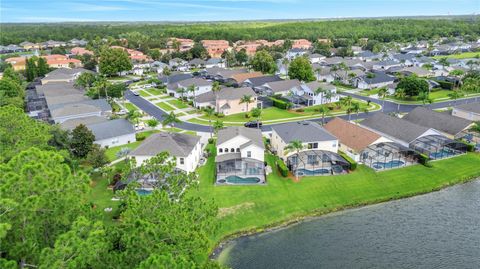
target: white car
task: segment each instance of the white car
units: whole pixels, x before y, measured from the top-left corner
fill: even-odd
[[[139,96],[139,93],[135,91],[132,91],[133,95],[135,96]]]

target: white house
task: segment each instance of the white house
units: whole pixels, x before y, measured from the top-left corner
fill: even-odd
[[[202,147],[199,136],[194,136],[186,134],[161,132],[162,133],[157,133],[150,136],[137,148],[128,154],[129,157],[134,157],[138,165],[162,152],[168,152],[172,158],[174,158],[176,162],[176,168],[180,169],[187,172],[194,172],[202,155]]]
[[[300,86],[292,88],[292,92],[295,96],[299,97],[306,106],[310,106],[329,103],[336,102],[339,100],[339,96],[336,93],[337,91],[335,86],[327,83],[317,82],[319,81],[314,81],[307,83],[302,83]],[[321,89],[321,91],[317,93],[317,89]]]
[[[217,142],[217,155],[215,159],[216,165],[217,184],[250,184],[265,183],[264,145],[261,130],[242,127],[229,127],[219,130]]]
[[[288,49],[286,56],[287,59],[292,60],[295,58],[302,56],[308,53],[308,50],[303,49],[299,48],[293,48],[289,50]]]
[[[212,91],[212,82],[201,78],[190,78],[173,83],[169,84],[167,87],[167,94],[174,96],[177,98],[184,97],[191,97],[200,95]],[[188,91],[191,86],[194,86],[195,90],[194,92]]]
[[[136,141],[136,138],[134,126],[126,119],[115,119],[108,121],[92,124],[87,125],[87,128],[91,130],[95,137],[95,143],[103,147],[110,147],[124,145],[131,143]]]
[[[394,83],[395,79],[393,76],[390,76],[382,72],[377,72],[373,73],[369,73],[358,78],[356,80],[357,87],[361,89],[372,89],[380,87],[384,87]]]

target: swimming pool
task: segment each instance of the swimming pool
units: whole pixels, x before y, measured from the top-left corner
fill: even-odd
[[[307,176],[320,175],[331,174],[331,170],[329,169],[320,169],[312,170],[301,168],[303,169],[297,169],[296,172],[298,176]]]
[[[139,194],[141,196],[147,195],[151,194],[152,191],[150,190],[142,189],[138,189],[136,190],[137,194]]]
[[[403,161],[395,160],[387,162],[374,162],[372,165],[373,168],[378,169],[386,169],[399,167],[405,164]]]
[[[432,159],[440,159],[450,157],[455,155],[455,152],[451,150],[445,149],[442,150],[438,152],[432,153],[431,152],[430,157]]]
[[[256,177],[247,177],[245,178],[237,176],[228,176],[224,179],[226,180],[219,180],[219,183],[223,183],[238,184],[255,184],[260,182],[260,179]]]

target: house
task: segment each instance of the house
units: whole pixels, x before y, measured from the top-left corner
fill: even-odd
[[[167,76],[163,75],[158,77],[161,82],[167,85],[169,84],[173,84],[183,80],[187,80],[188,79],[193,78],[193,75],[189,73],[187,73],[173,72],[173,73]]]
[[[430,71],[424,68],[416,66],[411,66],[413,67],[405,67],[399,70],[398,72],[407,76],[413,75],[414,74],[419,77],[429,77],[433,75],[433,72]]]
[[[472,103],[464,104],[453,107],[452,114],[454,116],[473,121],[480,121],[480,102],[476,102]]]
[[[304,39],[295,39],[297,40],[292,40],[292,49],[302,49],[307,50],[311,48],[313,43],[308,40]]]
[[[106,148],[116,146],[125,145],[136,141],[135,130],[134,126],[126,119],[115,119],[87,125],[85,126],[91,130],[95,137],[95,143],[101,146]]]
[[[177,38],[169,38],[169,40],[167,42],[167,46],[168,48],[173,50],[177,50],[181,52],[190,50],[194,46],[195,42],[191,39]]]
[[[447,114],[448,113],[442,113],[431,110],[424,107],[417,107],[403,117],[403,119],[421,126],[432,128],[440,132],[451,139],[454,139],[462,137],[465,131],[466,131],[475,124],[472,121]]]
[[[82,39],[83,40],[73,39],[69,41],[69,45],[72,46],[76,46],[83,47],[87,45],[88,43],[88,42]]]
[[[214,107],[216,112],[221,113],[225,115],[238,114],[236,113],[248,112],[257,107],[262,103],[258,101],[257,96],[254,91],[249,87],[237,88],[226,87],[228,88],[223,88],[217,93],[209,92],[197,95],[195,99],[195,104],[197,108]],[[241,98],[244,96],[250,96],[252,101],[251,103],[241,103]]]
[[[270,82],[280,81],[282,80],[279,76],[275,75],[271,75],[269,76],[262,76],[250,78],[245,79],[242,84],[243,87],[250,87],[254,89],[254,90],[258,87]]]
[[[261,130],[243,127],[228,127],[218,131],[218,136],[216,144],[217,154],[215,158],[216,168],[216,184],[261,184],[265,183],[264,145]]]
[[[147,55],[143,54],[143,52],[131,49],[126,48],[119,46],[111,46],[110,48],[116,49],[120,49],[128,53],[130,59],[134,62],[146,62],[151,60]]]
[[[150,68],[157,72],[157,74],[161,75],[165,69],[165,68],[169,69],[169,66],[166,64],[162,62],[158,61],[155,61],[150,64]]]
[[[141,164],[145,161],[163,152],[168,152],[172,158],[176,161],[176,168],[180,169],[187,172],[194,172],[202,155],[202,146],[200,142],[200,137],[181,133],[175,133],[160,132],[151,135],[135,149],[127,155],[136,159],[137,165]]]
[[[53,55],[40,56],[45,59],[50,68],[78,68],[83,66],[80,60],[77,59],[69,58],[65,55],[57,54],[51,54]]]
[[[390,84],[394,83],[396,77],[390,76],[382,72],[375,72],[373,73],[369,73],[358,78],[357,79],[356,84],[358,88],[363,89],[373,89],[375,88],[388,86]]]
[[[362,51],[356,54],[354,57],[363,61],[371,61],[375,59],[379,59],[383,58],[380,56],[382,55],[376,54],[368,50],[364,50],[366,51]]]
[[[81,124],[85,125],[86,126],[109,121],[109,119],[105,117],[99,116],[89,116],[91,117],[86,117],[73,119],[67,120],[61,123],[60,125],[62,129],[66,130],[70,130],[70,131],[74,129]]]
[[[290,92],[296,87],[300,87],[301,83],[298,79],[294,79],[292,80],[287,80],[277,81],[265,83],[265,84],[261,86],[261,90],[263,94],[270,95],[277,95],[277,94],[285,96]]]
[[[75,47],[70,50],[70,52],[71,54],[76,55],[84,55],[86,54],[91,55],[95,54],[93,52],[82,47]]]
[[[313,64],[312,67],[315,73],[316,79],[316,80],[325,82],[330,83],[334,81],[335,79],[334,73],[329,66],[321,66],[318,64]]]
[[[56,123],[62,123],[67,120],[86,117],[95,116],[109,116],[112,112],[112,108],[105,99],[98,99],[94,100],[89,100],[73,102],[65,102],[54,104],[47,104],[51,115],[52,120]],[[47,103],[49,103],[49,97],[47,97]]]
[[[191,97],[203,94],[212,91],[212,82],[201,78],[189,78],[187,79],[178,81],[178,82],[167,84],[167,94],[174,96],[177,98],[184,97]],[[193,92],[188,91],[188,89],[193,86],[195,91]]]
[[[398,67],[402,65],[401,63],[393,60],[384,60],[386,61],[381,61],[374,64],[372,68],[374,69],[372,70],[386,70],[393,67]]]
[[[83,68],[59,68],[52,71],[45,75],[45,77],[41,79],[42,85],[44,85],[51,82],[72,82],[81,74],[85,72],[89,72],[94,73],[91,71],[87,70]]]
[[[198,58],[197,58],[190,60],[188,63],[189,67],[192,68],[201,68],[205,67],[206,61],[203,60]]]
[[[221,56],[225,51],[230,49],[229,42],[226,40],[202,40],[201,43],[206,50],[210,57],[215,58],[221,58]]]
[[[310,63],[315,64],[315,63],[319,63],[321,60],[326,58],[326,57],[320,54],[315,53],[313,54],[309,54],[308,56]]]
[[[33,50],[40,49],[40,45],[38,44],[26,41],[22,42],[19,45],[25,49],[26,50]]]
[[[288,50],[286,54],[286,58],[290,60],[293,60],[295,58],[306,55],[308,52],[308,50],[307,49],[299,48],[293,48],[289,50]]]
[[[385,137],[401,145],[412,149],[423,154],[429,158],[434,159],[441,159],[465,153],[467,149],[466,145],[460,142],[448,138],[440,131],[433,128],[421,126],[404,119],[402,119],[382,113],[377,113],[361,122],[360,125]]]
[[[247,73],[240,73],[232,75],[230,78],[234,80],[238,85],[242,84],[245,80],[252,78],[260,77],[263,76],[263,73],[259,72],[249,72]]]
[[[26,50],[22,47],[17,45],[11,44],[7,46],[0,46],[0,53],[2,54],[11,53],[22,52]]]
[[[338,139],[317,123],[308,121],[294,122],[272,126],[271,143],[272,150],[284,161],[286,162],[287,166],[292,173],[297,176],[316,175],[328,175],[345,173],[350,167],[349,163],[343,158],[337,154],[339,144]],[[289,144],[294,141],[300,141],[304,148],[300,150],[287,150]]]
[[[182,59],[178,58],[174,58],[174,59],[169,60],[169,65],[170,69],[181,71],[186,71],[189,69],[189,65],[188,62]]]
[[[24,57],[20,56],[21,57],[13,57],[5,59],[5,62],[10,64],[13,68],[15,71],[24,70],[25,70],[26,66],[26,59],[28,58]]]
[[[291,92],[292,94],[287,97],[292,103],[297,104],[301,104],[306,106],[310,106],[336,102],[339,100],[339,96],[336,93],[337,91],[335,86],[331,84],[315,81],[307,83],[303,83],[298,87],[292,88]],[[316,93],[318,89],[321,89],[321,92]]]
[[[211,58],[206,61],[205,66],[207,68],[214,68],[212,67],[224,68],[226,67],[225,64],[224,60],[221,58]]]

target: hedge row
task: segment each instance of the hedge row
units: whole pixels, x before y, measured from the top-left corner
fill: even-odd
[[[278,108],[286,110],[291,108],[292,106],[293,105],[289,102],[288,102],[274,98],[271,98],[271,99],[273,102],[273,106]]]
[[[338,151],[339,155],[347,161],[350,165],[350,170],[353,171],[357,168],[358,164],[357,162],[356,162],[345,153],[341,151]]]
[[[288,169],[284,162],[282,161],[284,160],[278,159],[277,160],[277,167],[280,173],[283,177],[287,177],[288,175]]]

